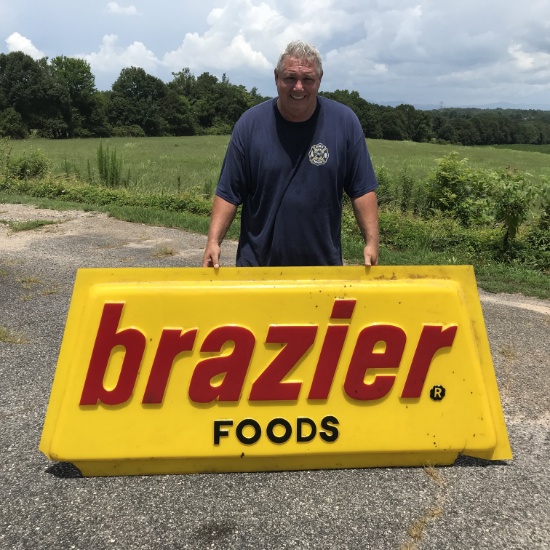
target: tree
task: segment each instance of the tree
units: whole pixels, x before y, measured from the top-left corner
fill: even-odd
[[[8,54],[0,54],[0,111],[12,107],[21,117],[22,124],[28,129],[35,129],[42,135],[49,137],[67,137],[71,114],[70,98],[65,84],[59,80],[45,58],[35,61],[29,56],[20,52],[12,52]]]
[[[452,143],[458,143],[458,137],[452,121],[445,121],[438,129],[436,134],[438,139]]]
[[[189,99],[195,97],[195,92],[196,80],[195,76],[191,73],[189,68],[185,68],[180,71],[172,74],[174,78],[168,85],[171,89],[176,91],[179,95],[184,96]]]
[[[181,71],[173,74],[174,78],[168,85],[170,89],[175,91],[188,102],[192,112],[192,117],[198,127],[210,133],[226,134],[231,132],[235,123],[246,110],[266,99],[259,95],[255,87],[249,93],[244,86],[233,85],[225,73],[220,81],[216,76],[206,72],[195,78],[187,67]]]
[[[402,112],[392,108],[386,108],[381,117],[381,126],[383,134],[383,139],[392,140],[404,140],[408,139],[406,120]]]
[[[0,137],[9,137],[13,139],[25,139],[28,135],[28,129],[24,124],[21,115],[11,107],[0,112]]]
[[[48,64],[47,58],[43,58],[37,61],[41,69],[40,92],[36,100],[41,119],[37,126],[40,135],[46,137],[58,139],[70,137],[71,117],[71,102],[68,89],[64,80],[60,79],[52,66]]]
[[[334,92],[321,92],[320,95],[344,104],[351,108],[355,113],[359,119],[366,138],[381,138],[383,134],[381,123],[381,109],[379,106],[372,104],[361,98],[357,91],[350,92],[346,90],[337,90]]]
[[[162,116],[162,104],[165,100],[167,95],[167,86],[161,80],[146,73],[142,68],[130,67],[122,70],[118,78],[113,85],[109,108],[109,119],[113,126],[129,126],[136,125],[141,127],[147,136],[157,136],[166,135],[168,128],[168,124]]]
[[[69,137],[82,137],[100,135],[104,133],[101,129],[106,126],[105,113],[97,96],[98,92],[95,86],[95,79],[87,62],[81,59],[59,56],[52,59],[50,63],[53,70],[54,77],[65,87],[69,96],[71,107],[69,123]]]
[[[197,122],[194,116],[188,98],[177,93],[174,88],[169,87],[165,98],[161,105],[160,112],[167,124],[167,130],[170,135],[180,136],[195,135],[196,131]]]
[[[0,54],[0,111],[11,107],[21,116],[22,122],[27,128],[37,128],[40,111],[38,104],[43,93],[41,83],[43,76],[41,67],[29,56],[21,52],[12,52],[8,54]]]
[[[480,135],[475,125],[471,120],[463,119],[453,119],[451,123],[455,131],[455,141],[463,145],[470,146],[479,144],[481,140]]]

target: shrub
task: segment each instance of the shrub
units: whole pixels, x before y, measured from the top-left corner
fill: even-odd
[[[457,152],[453,152],[438,161],[438,166],[434,175],[427,184],[428,204],[431,209],[450,214],[466,227],[476,224],[483,224],[491,221],[493,212],[493,206],[490,192],[495,175],[487,171],[471,169],[467,164],[467,159],[459,160]]]
[[[527,233],[526,240],[529,245],[530,252],[528,258],[525,258],[526,263],[532,267],[546,272],[550,271],[550,181],[547,179],[542,179],[539,193],[541,213],[536,222],[532,224]]]
[[[47,174],[49,167],[49,162],[42,150],[38,149],[9,160],[8,170],[10,175],[20,180],[32,178],[39,178],[43,177]]]
[[[378,183],[377,195],[379,206],[390,206],[396,203],[396,199],[394,186],[388,170],[387,170],[385,166],[381,166],[376,171],[376,176]]]
[[[42,128],[39,129],[37,133],[39,137],[50,139],[65,139],[69,137],[69,128],[66,122],[59,118],[52,118],[50,119],[46,119],[42,121]]]
[[[0,113],[0,136],[7,137],[14,139],[25,139],[29,133],[28,129],[23,122],[21,115],[11,107]]]
[[[527,218],[534,199],[536,196],[536,190],[534,186],[528,184],[526,176],[514,169],[508,168],[505,172],[501,173],[498,178],[494,183],[492,191],[495,202],[495,217],[496,221],[503,224],[505,229],[505,233],[503,241],[504,249],[508,248],[516,236],[520,226]]]
[[[426,250],[432,252],[444,252],[454,256],[464,262],[472,263],[474,259],[494,260],[497,256],[500,233],[493,228],[465,228],[457,221],[447,216],[439,215],[424,220],[414,217],[411,213],[404,215],[400,212],[380,210],[380,241],[386,247],[397,250]]]
[[[399,177],[398,184],[400,188],[400,210],[405,213],[411,209],[413,195],[414,179],[410,172],[410,168],[408,164],[404,163],[400,172]]]
[[[9,176],[9,167],[11,163],[12,148],[10,144],[9,139],[5,138],[0,140],[0,174],[4,177]]]
[[[112,137],[146,137],[145,132],[141,126],[137,125],[129,125],[127,126],[117,126],[113,128],[112,133]]]

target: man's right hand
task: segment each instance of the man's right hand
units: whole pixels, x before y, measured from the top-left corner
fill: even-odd
[[[207,244],[204,254],[203,259],[202,267],[212,267],[216,269],[220,267],[219,261],[221,254],[221,248],[216,242],[212,242]]]
[[[220,267],[221,245],[226,233],[232,222],[237,212],[237,206],[230,203],[218,196],[215,196],[212,211],[207,243],[203,258],[203,267],[212,267],[216,269]]]

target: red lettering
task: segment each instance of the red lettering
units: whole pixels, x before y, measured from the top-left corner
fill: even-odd
[[[328,397],[348,330],[348,325],[331,325],[327,328],[327,332],[320,355],[308,397],[308,399],[327,399]]]
[[[182,334],[181,329],[165,329],[162,333],[158,348],[155,356],[142,402],[150,404],[162,403],[172,366],[176,356],[184,352],[188,352],[192,351],[197,333],[197,329],[193,329],[183,333]]]
[[[346,325],[329,325],[327,331],[314,376],[308,397],[308,399],[327,399],[334,377],[349,327]],[[335,319],[350,320],[356,304],[356,300],[352,299],[337,299],[334,303],[331,315],[331,319]]]
[[[277,343],[286,344],[270,364],[253,383],[249,399],[251,401],[284,400],[297,400],[301,388],[302,382],[282,382],[284,378],[307,353],[313,344],[317,330],[317,326],[273,326],[269,327],[266,343]]]
[[[126,402],[132,397],[145,351],[147,338],[139,329],[132,327],[119,330],[125,303],[105,303],[103,309],[80,400],[80,405],[103,405],[115,406]],[[205,338],[200,349],[200,354],[215,354],[199,361],[193,369],[188,394],[190,400],[196,403],[236,402],[240,400],[256,343],[253,331],[241,326],[229,325],[215,328]],[[380,374],[380,370],[398,369],[402,360],[407,338],[405,331],[398,326],[386,324],[374,324],[365,327],[359,332],[344,381],[344,392],[349,398],[359,401],[371,401],[381,399],[388,395],[395,382],[396,372]],[[319,327],[315,325],[270,325],[265,341],[266,349],[275,344],[281,344],[281,348],[252,384],[248,401],[297,401],[303,384],[302,380],[287,380],[291,373],[307,356],[315,341]],[[334,302],[331,317],[333,324],[328,324],[308,395],[308,400],[324,400],[328,399],[349,330],[356,300],[339,299]],[[199,329],[166,328],[162,331],[142,400],[142,404],[161,404],[164,399],[174,363],[179,355],[185,353],[191,358]],[[433,359],[442,349],[452,347],[459,326],[423,325],[401,396],[404,400],[420,398]],[[108,378],[110,387],[106,387],[107,372],[116,352],[122,354],[120,373],[111,372]],[[369,368],[371,380],[367,383]]]
[[[413,359],[409,372],[401,397],[404,398],[419,398],[431,363],[436,352],[441,349],[452,346],[457,330],[457,325],[453,325],[444,330],[442,325],[424,325]]]
[[[193,401],[199,403],[209,403],[217,399],[221,401],[239,401],[244,381],[255,345],[255,338],[252,332],[244,327],[236,326],[222,326],[211,331],[204,341],[200,352],[220,352],[224,344],[229,341],[233,341],[234,347],[232,354],[201,360],[195,367],[189,387],[189,398]],[[221,384],[212,385],[213,377],[224,375]]]
[[[117,332],[118,327],[125,303],[106,303],[104,307],[80,401],[80,405],[96,405],[100,402],[107,405],[117,405],[125,402],[131,397],[144,353],[146,342],[146,338],[138,329],[130,328]],[[118,381],[113,389],[109,390],[104,387],[104,378],[111,355],[114,349],[120,346],[126,349]]]
[[[392,387],[395,379],[395,374],[385,375],[377,375],[372,383],[368,384],[364,381],[368,369],[398,369],[402,357],[406,341],[406,334],[400,327],[389,325],[373,325],[363,329],[359,334],[346,377],[344,385],[345,392],[350,398],[358,400],[376,400],[386,396]],[[385,342],[385,348],[382,352],[375,349],[377,342]]]
[[[334,303],[333,308],[331,315],[331,319],[343,319],[347,320],[351,319],[356,303],[356,299],[336,299]]]

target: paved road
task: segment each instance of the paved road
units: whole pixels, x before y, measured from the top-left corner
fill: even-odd
[[[461,457],[452,467],[411,468],[110,478],[81,478],[68,466],[50,462],[37,450],[77,267],[199,265],[205,238],[175,230],[124,223],[90,213],[38,211],[27,207],[0,204],[0,220],[50,219],[60,222],[37,230],[11,234],[6,225],[0,224],[0,323],[18,343],[0,342],[0,499],[0,549],[263,549],[286,548],[345,549],[550,549],[550,302],[524,299],[520,297],[482,295],[482,303],[514,459],[507,463],[492,463]],[[234,244],[225,249],[228,263],[234,257]]]

